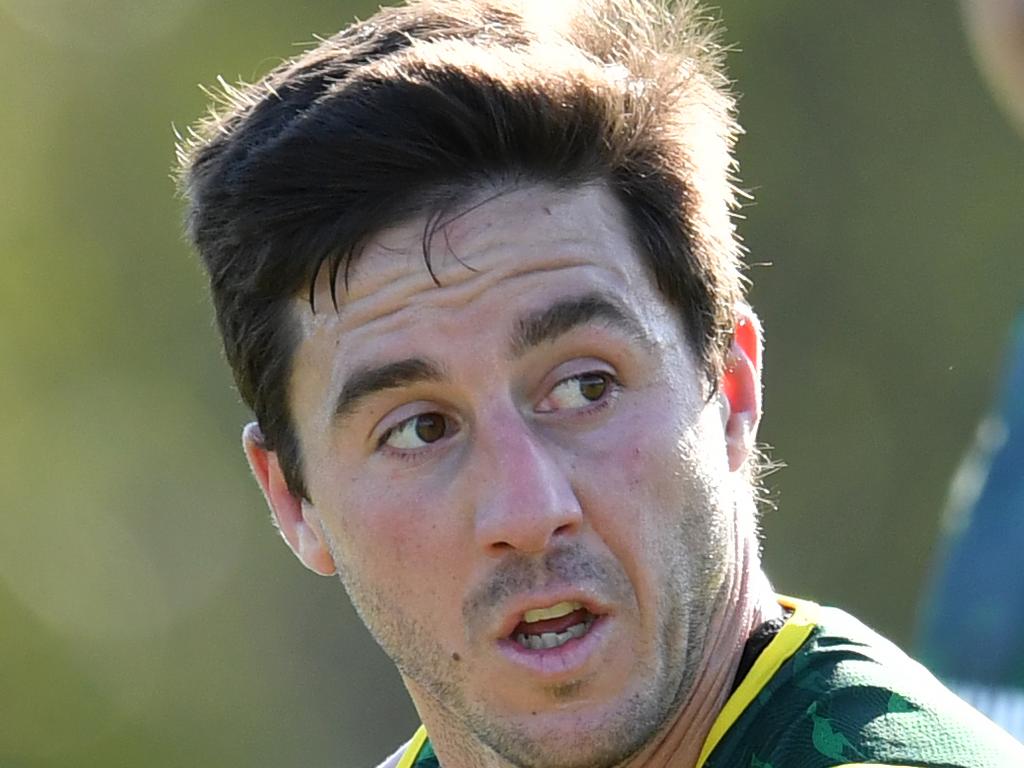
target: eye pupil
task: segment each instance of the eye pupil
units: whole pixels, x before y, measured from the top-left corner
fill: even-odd
[[[431,443],[440,439],[445,435],[446,429],[446,422],[442,415],[435,413],[417,415],[414,429],[417,437],[425,443]]]
[[[607,386],[606,378],[598,374],[587,374],[579,377],[579,389],[584,398],[590,401],[595,401],[600,399],[603,395]]]

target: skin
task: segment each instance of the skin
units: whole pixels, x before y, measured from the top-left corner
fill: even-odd
[[[537,186],[508,190],[448,223],[432,254],[439,288],[421,262],[423,217],[396,226],[372,239],[354,270],[337,314],[330,305],[327,285],[317,285],[318,313],[297,299],[294,310],[302,331],[291,382],[290,406],[298,428],[311,502],[289,493],[275,455],[263,448],[258,429],[250,424],[243,437],[248,458],[288,544],[307,567],[323,575],[338,572],[361,617],[400,672],[445,768],[480,766],[692,766],[732,683],[743,644],[753,628],[779,611],[758,562],[752,493],[745,470],[760,414],[760,335],[755,317],[742,307],[720,394],[712,395],[676,312],[662,299],[632,242],[620,204],[601,186],[560,191]],[[601,618],[570,654],[546,653],[544,662],[510,648],[509,634],[524,612],[564,600],[580,601]],[[410,359],[426,361],[433,375],[371,391],[338,412],[338,401],[368,369]],[[614,307],[532,335],[519,330],[555,306],[579,306],[581,295]]]

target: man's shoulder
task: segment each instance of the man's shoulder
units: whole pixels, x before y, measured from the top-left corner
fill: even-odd
[[[1024,748],[947,688],[924,667],[883,636],[842,610],[824,607],[819,611],[818,626],[781,672],[772,704],[790,712],[794,722],[792,731],[803,730],[810,735],[810,745],[816,752],[834,750],[832,757],[860,761],[920,762],[928,765],[998,765],[1009,756],[1024,759]]]
[[[822,730],[829,728],[838,733],[843,726],[853,728],[862,744],[877,745],[886,754],[870,755],[872,759],[884,758],[895,762],[915,759],[930,765],[1024,765],[1024,746],[950,690],[930,672],[886,638],[864,626],[851,615],[835,608],[822,609],[820,630],[809,641],[805,656],[794,659],[801,667],[793,682],[816,695],[818,717],[811,717]],[[983,651],[964,648],[966,653]]]
[[[762,678],[762,684],[707,762],[708,768],[727,765],[781,766],[799,764],[814,768],[846,764],[877,763],[898,765],[985,766],[1024,765],[1024,748],[942,685],[938,680],[889,641],[842,610],[815,607],[814,625],[797,647],[791,647]],[[769,657],[780,649],[765,649]]]

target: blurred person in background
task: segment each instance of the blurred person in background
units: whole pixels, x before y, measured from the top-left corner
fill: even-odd
[[[1021,575],[1021,554],[1024,549],[1024,315],[1018,319],[1006,363],[1004,385],[993,412],[980,424],[974,445],[954,479],[944,523],[946,534],[924,602],[919,643],[919,655],[962,696],[1020,739],[1024,739],[1024,579]]]
[[[1024,579],[1021,575],[1021,554],[1024,550],[1024,313],[1017,318],[1004,367],[1002,388],[992,412],[979,425],[974,445],[954,478],[944,522],[945,536],[924,598],[918,643],[920,656],[961,695],[1020,739],[1024,739]],[[1024,0],[962,0],[966,19],[980,64],[996,96],[1020,129],[1024,130]]]
[[[569,3],[446,0],[385,9],[281,65],[257,84],[228,88],[218,109],[180,149],[190,234],[209,272],[218,323],[240,392],[257,417],[242,434],[246,455],[286,542],[308,569],[340,578],[366,626],[397,667],[424,724],[386,766],[609,766],[832,766],[866,764],[973,767],[1024,764],[1024,750],[895,647],[841,610],[775,595],[760,565],[756,507],[758,463],[754,442],[761,414],[761,329],[745,298],[732,219],[733,142],[739,130],[715,28],[693,4],[592,0]]]

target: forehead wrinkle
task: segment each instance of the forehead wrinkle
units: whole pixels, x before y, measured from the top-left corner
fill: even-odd
[[[491,195],[452,218],[442,222],[443,246],[437,247],[432,272],[423,261],[423,217],[419,216],[379,232],[367,243],[346,287],[343,299],[335,306],[336,318],[358,327],[399,312],[428,290],[437,305],[455,305],[467,302],[461,291],[485,290],[500,282],[523,273],[546,271],[590,263],[590,252],[604,250],[622,234],[608,229],[609,222],[621,219],[621,213],[602,187],[583,188],[572,192],[545,190],[555,195],[555,200],[542,207],[546,215],[538,215],[538,203],[526,189],[506,190],[497,196]],[[568,236],[553,222],[545,226],[552,214],[581,198],[600,209],[597,226]],[[523,245],[519,224],[536,234],[543,234],[544,248],[550,254],[545,263],[525,270],[516,268],[514,252]],[[329,287],[325,279],[317,288],[316,294],[327,294]],[[496,265],[510,259],[514,262],[511,268]],[[631,240],[627,237],[619,246],[631,247]],[[506,225],[514,222],[516,226],[511,235]]]
[[[417,311],[419,302],[424,300],[430,309],[451,309],[467,305],[500,283],[508,284],[539,275],[590,266],[584,258],[565,254],[552,257],[547,264],[524,267],[514,265],[506,269],[463,270],[466,276],[449,283],[451,275],[444,275],[441,286],[433,283],[423,267],[423,274],[407,273],[392,281],[384,288],[339,305],[332,321],[342,323],[345,329],[373,330],[380,322],[385,324],[410,310]]]

